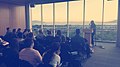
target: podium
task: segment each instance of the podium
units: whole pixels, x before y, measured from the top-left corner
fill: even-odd
[[[92,33],[91,35],[92,31],[93,30],[89,29],[85,28],[87,29],[83,29],[83,36],[86,40],[87,39],[89,45],[92,47],[91,41],[92,39],[91,40]]]

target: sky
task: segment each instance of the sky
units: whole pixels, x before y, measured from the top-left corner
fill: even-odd
[[[86,0],[85,9],[85,19],[86,23],[84,24],[88,24],[88,21],[89,23],[92,19],[93,20],[96,22],[100,22],[101,24],[102,18],[102,14],[103,0]],[[82,24],[83,18],[83,0],[79,0],[81,1],[70,2],[69,5],[69,22],[72,24]],[[113,20],[117,20],[118,8],[118,0],[114,0],[110,1],[104,0],[105,1],[104,5],[105,3],[104,12],[104,22],[113,21]],[[59,24],[67,24],[65,23],[67,19],[67,3],[65,2],[61,3],[56,3],[55,6],[55,22],[57,22]],[[52,24],[53,20],[53,4],[44,4],[43,7],[43,22],[50,24]],[[32,20],[36,20],[41,21],[41,8],[40,6],[42,5],[35,5],[35,8],[31,8],[32,14]]]

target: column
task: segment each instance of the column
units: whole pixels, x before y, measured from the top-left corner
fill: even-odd
[[[25,15],[26,25],[26,29],[30,29],[30,13],[29,8],[30,10],[29,5],[30,4],[26,4],[25,7]]]
[[[119,47],[120,47],[120,0],[118,0],[118,16],[117,29],[117,39],[116,46]]]
[[[67,1],[67,37],[69,37],[69,1]]]

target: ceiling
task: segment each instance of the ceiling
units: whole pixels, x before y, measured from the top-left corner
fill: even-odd
[[[53,3],[60,2],[73,1],[78,1],[76,0],[0,0],[0,2],[10,3],[15,4],[23,5],[28,4],[42,4]]]

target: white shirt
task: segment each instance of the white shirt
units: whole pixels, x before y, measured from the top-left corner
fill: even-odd
[[[54,52],[54,57],[52,59],[49,64],[50,64],[55,67],[59,66],[60,64],[61,59],[59,55],[55,53]]]

